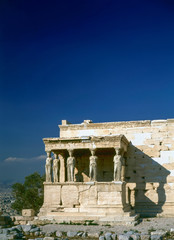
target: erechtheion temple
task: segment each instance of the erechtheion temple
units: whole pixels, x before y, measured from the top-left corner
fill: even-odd
[[[71,124],[67,121],[63,120],[60,126],[60,137],[50,138],[44,138],[45,148],[47,155],[45,168],[46,174],[46,182],[44,182],[44,202],[39,214],[39,219],[54,219],[59,222],[68,221],[77,221],[94,220],[100,223],[107,223],[130,222],[136,221],[139,215],[144,216],[174,216],[174,119],[169,119],[165,120],[143,121],[94,123],[90,120],[85,120],[80,124]]]

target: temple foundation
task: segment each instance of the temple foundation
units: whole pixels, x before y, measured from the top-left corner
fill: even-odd
[[[48,183],[44,182],[44,204],[40,210],[39,217],[40,220],[47,219],[53,219],[59,223],[64,221],[67,222],[84,222],[88,220],[92,220],[98,223],[105,224],[103,223],[116,224],[122,223],[125,224],[129,224],[133,223],[138,219],[138,215],[135,215],[127,201],[126,194],[126,182],[92,182],[76,183],[78,182],[70,183]]]

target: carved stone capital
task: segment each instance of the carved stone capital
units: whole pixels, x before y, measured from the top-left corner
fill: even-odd
[[[97,149],[95,148],[91,148],[89,149],[90,151],[92,156],[94,156],[96,152]]]
[[[54,158],[57,159],[58,159],[58,153],[54,153]]]
[[[51,151],[47,151],[46,154],[47,152],[47,158],[51,158]]]
[[[115,149],[114,147],[116,154],[117,155],[121,155],[122,157],[125,153],[125,152],[123,148],[116,147]]]
[[[69,156],[72,157],[73,155],[74,149],[68,149]]]

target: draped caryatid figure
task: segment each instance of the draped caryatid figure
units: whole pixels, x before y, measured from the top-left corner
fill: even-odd
[[[52,163],[51,152],[47,152],[47,157],[45,167],[46,178],[46,182],[51,182],[52,180]]]
[[[67,159],[67,172],[68,180],[69,182],[73,182],[74,180],[74,173],[75,161],[75,157],[73,157],[73,151],[71,148],[69,151],[68,149],[69,157]]]
[[[58,154],[55,154],[55,159],[53,161],[53,178],[54,182],[58,182],[59,180],[59,161],[60,161],[58,157]]]
[[[124,159],[121,154],[121,149],[119,148],[115,148],[116,155],[115,155],[113,160],[114,164],[114,181],[122,181],[122,166],[124,162]]]
[[[98,157],[96,155],[95,157],[95,152],[96,150],[94,149],[89,150],[91,151],[91,155],[89,159],[90,159],[90,163],[89,172],[90,181],[96,181],[97,179],[97,161]]]

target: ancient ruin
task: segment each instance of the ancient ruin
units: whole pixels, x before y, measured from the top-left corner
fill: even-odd
[[[80,124],[71,124],[67,121],[63,120],[60,126],[60,138],[44,138],[45,148],[47,155],[45,168],[46,174],[46,181],[44,184],[44,202],[39,214],[39,219],[54,219],[58,222],[69,221],[73,221],[78,222],[88,220],[94,220],[100,223],[109,223],[116,224],[121,222],[132,223],[138,218],[139,214],[142,216],[174,216],[174,119],[169,119],[165,120],[143,121],[94,123],[90,120],[86,120]],[[52,152],[54,155],[54,160],[51,156]]]

